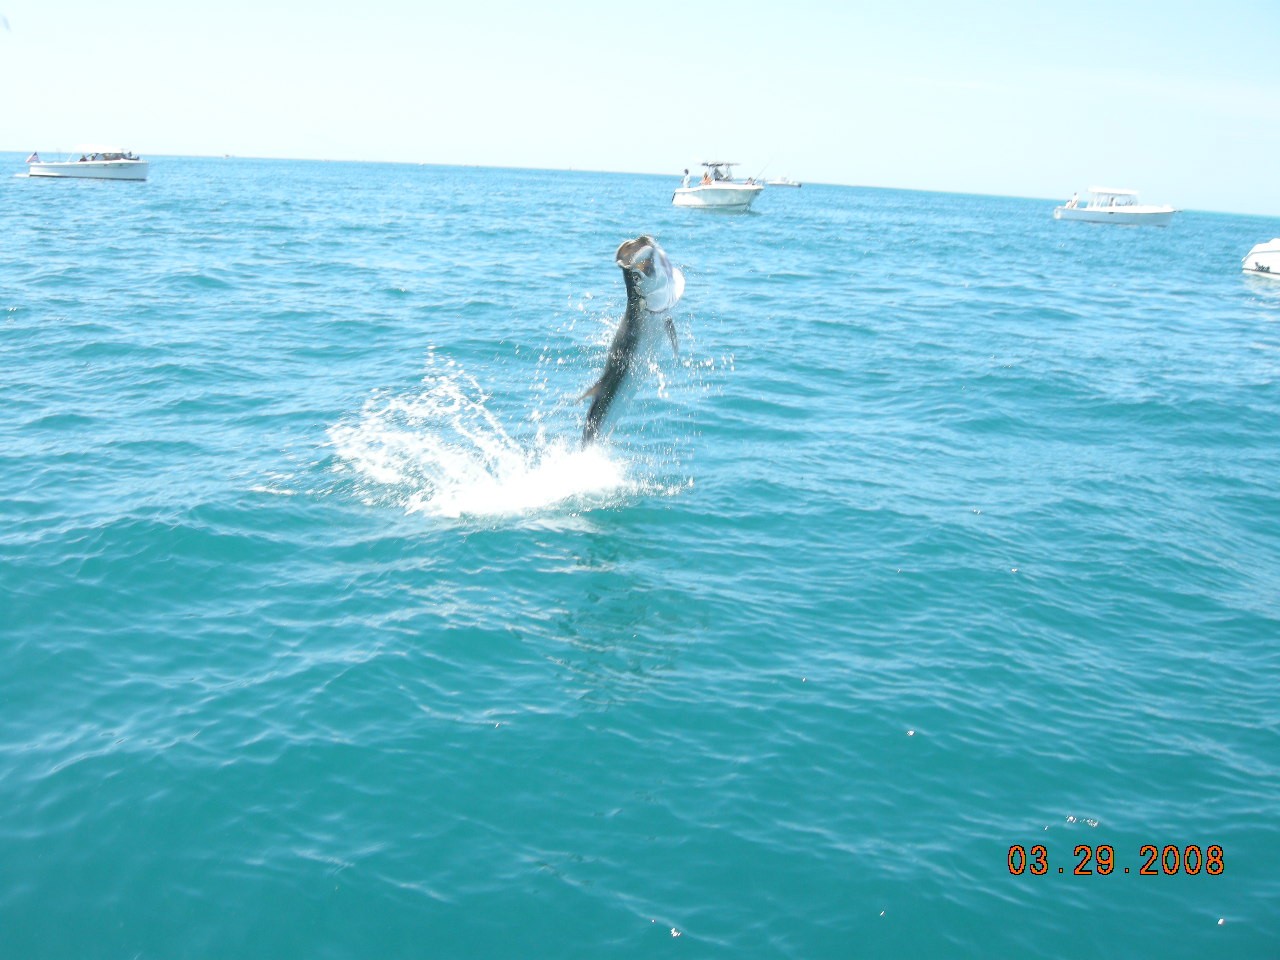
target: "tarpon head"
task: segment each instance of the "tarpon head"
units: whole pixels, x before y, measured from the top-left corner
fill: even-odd
[[[620,244],[615,256],[617,264],[623,271],[629,295],[636,295],[643,300],[648,311],[654,313],[661,313],[671,310],[681,298],[686,282],[681,271],[671,265],[666,254],[652,236],[643,235]]]

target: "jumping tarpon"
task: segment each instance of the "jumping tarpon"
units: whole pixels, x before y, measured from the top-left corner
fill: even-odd
[[[592,398],[583,434],[583,445],[596,439],[603,421],[619,391],[637,364],[638,356],[651,315],[663,315],[672,309],[682,296],[685,282],[683,274],[671,265],[664,251],[652,237],[646,235],[620,244],[615,256],[616,262],[623,272],[627,296],[627,309],[610,346],[603,375],[580,399]],[[674,324],[670,316],[664,316],[663,321],[673,349],[678,357],[678,346]]]

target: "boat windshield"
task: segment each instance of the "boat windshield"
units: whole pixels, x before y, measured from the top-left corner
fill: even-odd
[[[1129,191],[1110,191],[1094,190],[1092,194],[1089,205],[1095,207],[1115,207],[1136,205],[1137,199],[1136,194]]]
[[[132,152],[115,146],[83,145],[73,150],[72,157],[85,161],[106,161],[137,160],[142,159]]]

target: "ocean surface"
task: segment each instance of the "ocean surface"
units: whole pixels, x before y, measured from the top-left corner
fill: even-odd
[[[1240,274],[1241,256],[1280,231],[1280,220],[1184,211],[1164,230],[1053,222],[1053,201],[822,186],[766,190],[748,216],[673,209],[674,177],[372,164],[154,157],[147,183],[28,180],[19,154],[1,155],[0,215],[0,958],[413,958],[1280,957],[1280,282]],[[582,450],[583,392],[598,376],[625,300],[615,247],[650,232],[688,278],[674,316],[681,352],[654,352],[602,444]]]

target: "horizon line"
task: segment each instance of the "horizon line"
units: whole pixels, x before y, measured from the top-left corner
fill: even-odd
[[[239,160],[294,162],[378,164],[489,170],[518,170],[535,172],[595,174],[679,179],[681,174],[657,173],[646,171],[548,167],[510,164],[503,165],[483,163],[449,163],[430,161],[367,159],[331,157],[282,156],[235,154],[217,154],[149,153],[150,157],[182,159]],[[801,179],[802,184],[838,188],[893,191],[1050,202],[1057,202],[1056,198],[1009,194],[987,193],[976,191],[821,181]],[[1175,211],[1272,219],[1280,219],[1280,213],[1272,214],[1225,210],[1215,210],[1178,207]],[[26,151],[0,148],[0,154],[30,155]]]

